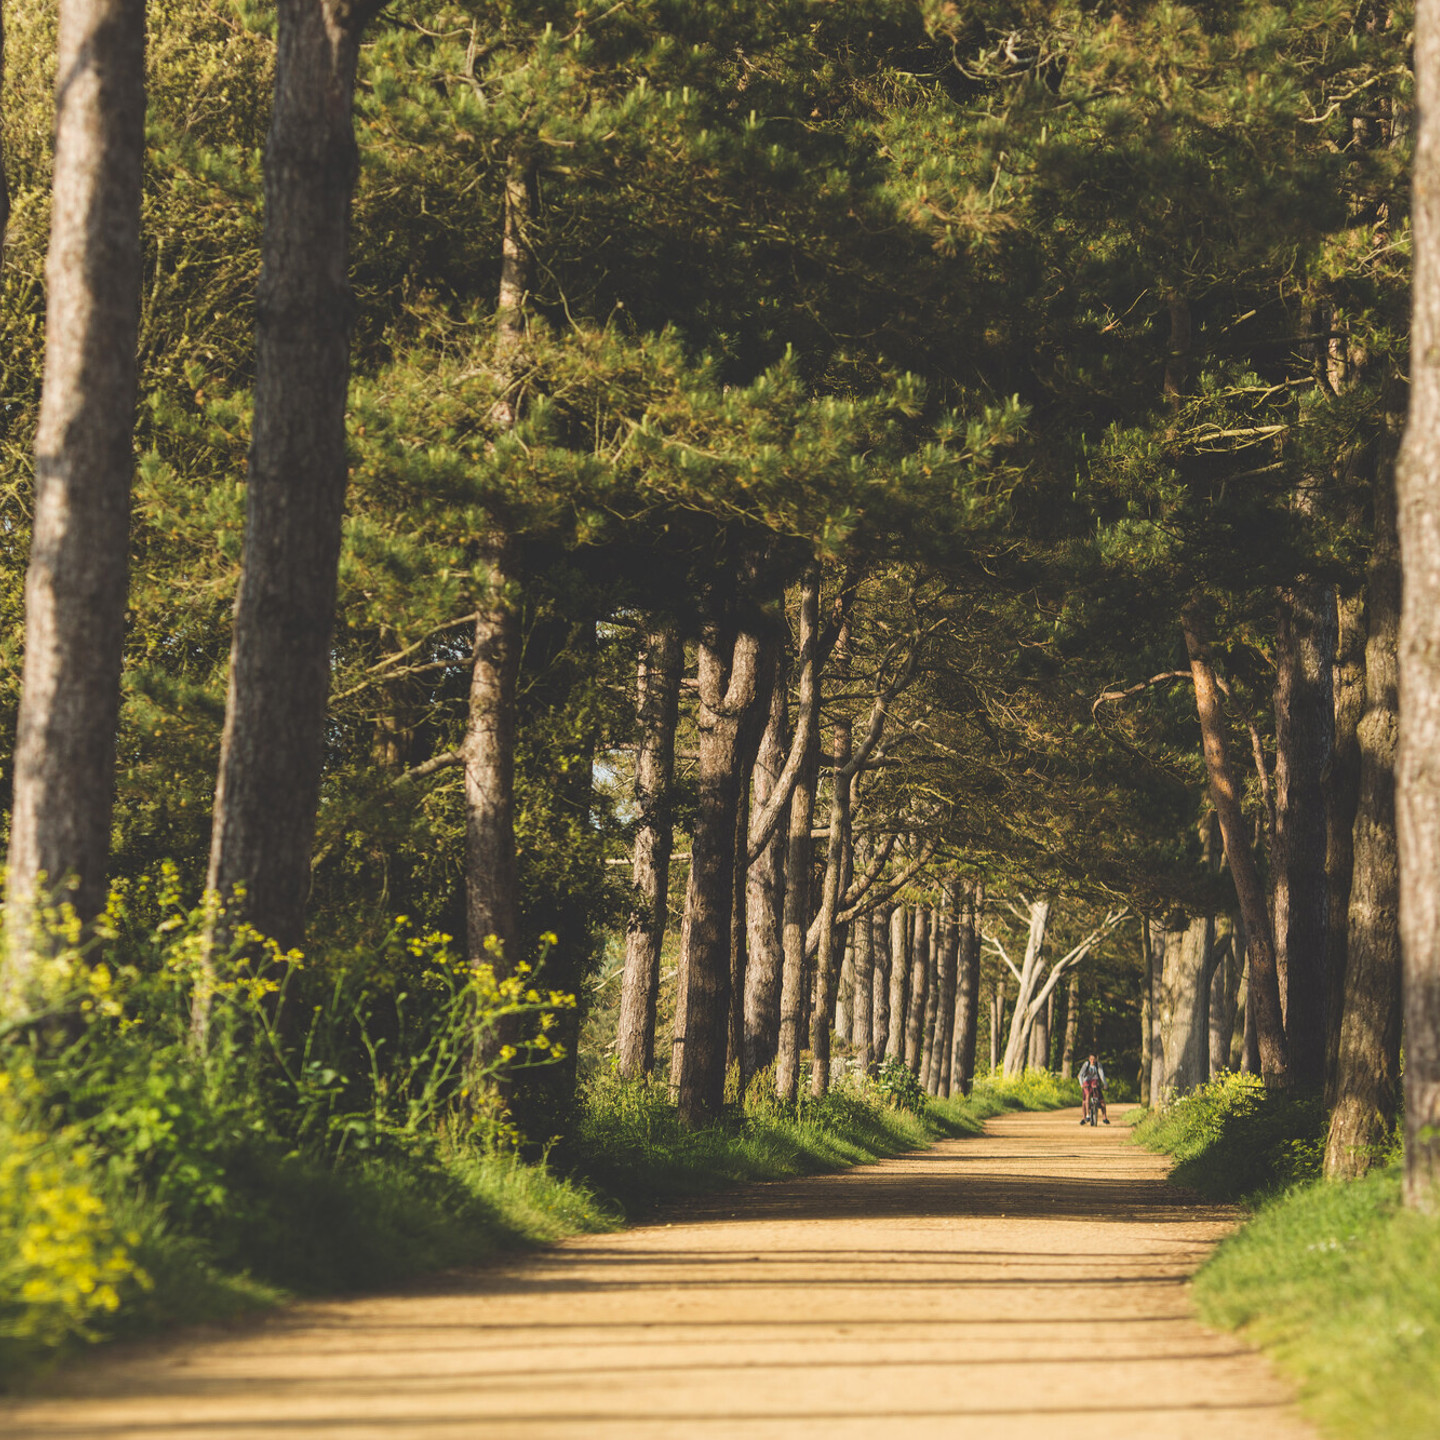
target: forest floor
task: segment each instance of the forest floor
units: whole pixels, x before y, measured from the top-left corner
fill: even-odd
[[[303,1305],[230,1332],[214,1329],[112,1349],[52,1377],[46,1389],[0,1405],[0,1428],[10,1440],[292,1440],[397,1440],[652,1437],[931,1437],[1026,1440],[1078,1432],[1153,1440],[1293,1440],[1314,1434],[1291,1407],[1289,1390],[1256,1352],[1195,1322],[1186,1278],[1240,1216],[1232,1207],[1206,1204],[1166,1184],[1167,1160],[1127,1143],[1128,1127],[1081,1129],[1074,1109],[992,1118],[982,1135],[839,1174],[756,1186],[678,1204],[622,1233],[585,1237],[395,1294]]]

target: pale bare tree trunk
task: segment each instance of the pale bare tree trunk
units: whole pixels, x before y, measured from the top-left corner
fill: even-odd
[[[743,780],[745,723],[756,704],[761,680],[762,641],[747,629],[735,630],[717,613],[704,625],[699,643],[697,724],[699,732],[698,804],[681,941],[681,973],[675,1025],[672,1077],[679,1112],[687,1124],[697,1124],[717,1114],[723,1105],[729,1017],[730,953],[738,808]]]
[[[1268,1087],[1283,1088],[1290,1084],[1288,1050],[1282,1015],[1273,937],[1266,898],[1244,821],[1239,786],[1228,759],[1218,685],[1197,610],[1188,606],[1181,621],[1189,655],[1210,790],[1245,928],[1250,966],[1249,1007],[1254,1010],[1263,1077]]]
[[[911,956],[911,920],[906,906],[897,905],[891,913],[889,950],[891,965],[889,1004],[889,1025],[885,1058],[904,1062],[908,1014],[910,1006]]]
[[[1327,818],[1323,778],[1332,758],[1334,725],[1333,666],[1335,647],[1335,610],[1331,588],[1304,582],[1283,591],[1277,612],[1276,747],[1275,785],[1276,821],[1272,862],[1277,978],[1286,1030],[1291,1083],[1315,1090],[1323,1086],[1325,1061],[1326,923],[1328,908],[1326,861]]]
[[[145,106],[145,8],[143,0],[60,0],[51,242],[46,265],[47,305],[44,382],[35,448],[35,509],[25,596],[25,649],[17,734],[9,851],[8,958],[0,990],[0,1010],[23,1008],[30,961],[44,939],[35,933],[35,908],[45,886],[60,887],[82,921],[90,921],[105,905],[128,576],[128,536],[141,274],[140,218]]]
[[[1360,790],[1353,836],[1354,862],[1348,919],[1349,933],[1335,1094],[1325,1155],[1325,1174],[1330,1178],[1354,1178],[1367,1172],[1384,1151],[1396,1117],[1399,1095],[1401,1023],[1400,869],[1396,832],[1395,763],[1400,713],[1397,641],[1401,604],[1401,569],[1396,533],[1394,475],[1383,463],[1375,482],[1374,540],[1367,578],[1368,632],[1365,655],[1365,708],[1359,724]]]
[[[996,981],[992,998],[990,1022],[990,1069],[992,1073],[1001,1064],[1000,1036],[1005,1026],[1006,981],[1004,976],[999,976]]]
[[[918,1077],[922,1056],[926,1007],[929,999],[930,947],[930,908],[920,904],[915,910],[911,949],[911,972],[909,1005],[905,1025],[905,1041],[904,1056],[907,1067]]]
[[[1325,1103],[1333,1108],[1338,1094],[1338,1060],[1348,948],[1348,916],[1354,864],[1353,832],[1357,814],[1361,763],[1357,729],[1364,708],[1366,624],[1362,593],[1336,595],[1337,637],[1334,671],[1334,745],[1324,788],[1326,811],[1326,886],[1327,898],[1325,978],[1326,1050]]]
[[[779,1042],[781,987],[784,964],[783,932],[785,835],[778,829],[768,839],[747,871],[747,936],[748,960],[745,995],[745,1072],[752,1076],[774,1062]],[[772,688],[769,717],[757,756],[753,780],[754,804],[752,812],[767,805],[784,763],[788,736],[787,689],[779,676]]]
[[[256,376],[243,566],[236,602],[227,705],[216,794],[208,886],[228,898],[244,887],[243,917],[287,948],[302,940],[321,775],[342,516],[347,477],[345,417],[354,304],[348,277],[348,223],[359,163],[351,109],[361,31],[378,6],[371,0],[279,0],[274,102],[265,160],[265,226],[257,303]]]
[[[1060,1076],[1065,1079],[1073,1078],[1075,1070],[1075,1060],[1078,1038],[1080,991],[1079,971],[1075,970],[1071,975],[1067,991],[1066,1024],[1061,1061]]]
[[[684,648],[676,620],[658,619],[645,634],[637,675],[637,713],[639,733],[634,788],[637,817],[617,1045],[620,1074],[630,1080],[652,1072],[654,1064],[655,1015],[659,984],[660,957],[668,911],[669,867],[673,844],[672,802],[674,745]]]

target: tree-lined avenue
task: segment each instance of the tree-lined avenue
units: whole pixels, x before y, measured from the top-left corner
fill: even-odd
[[[1128,1144],[1124,1127],[1082,1132],[1069,1111],[992,1119],[984,1135],[835,1176],[774,1184],[691,1202],[624,1234],[579,1239],[481,1273],[454,1277],[421,1291],[303,1307],[243,1335],[205,1335],[114,1356],[65,1377],[65,1396],[36,1397],[0,1412],[10,1440],[124,1436],[126,1440],[329,1437],[357,1440],[427,1440],[440,1436],[613,1437],[980,1437],[1009,1440],[1082,1433],[1152,1439],[1296,1440],[1311,1435],[1263,1358],[1193,1320],[1185,1279],[1237,1218],[1230,1208],[1197,1203],[1165,1182],[1166,1161]]]

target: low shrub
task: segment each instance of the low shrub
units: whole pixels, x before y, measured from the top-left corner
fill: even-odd
[[[1162,1109],[1153,1110],[1141,1117],[1134,1129],[1137,1142],[1174,1158],[1173,1180],[1214,1200],[1254,1200],[1320,1174],[1327,1117],[1320,1096],[1265,1089],[1259,1077],[1226,1072]]]

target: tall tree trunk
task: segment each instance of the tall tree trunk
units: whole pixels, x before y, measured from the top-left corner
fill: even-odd
[[[811,835],[819,765],[819,728],[812,728],[807,752],[792,794],[786,841],[785,886],[783,913],[783,962],[779,1038],[776,1060],[776,1091],[780,1099],[792,1104],[798,1096],[799,1068],[805,1010],[805,950],[809,921],[812,845]]]
[[[1395,763],[1399,722],[1397,639],[1401,605],[1401,568],[1395,528],[1394,475],[1382,464],[1375,483],[1374,541],[1367,577],[1368,632],[1365,656],[1365,708],[1357,731],[1360,754],[1360,792],[1354,831],[1354,864],[1348,921],[1349,932],[1335,1098],[1326,1145],[1325,1172],[1329,1178],[1353,1178],[1366,1172],[1384,1149],[1395,1121],[1398,1103],[1401,1025],[1400,870],[1396,836]]]
[[[779,1042],[781,987],[784,964],[783,931],[785,834],[777,829],[768,839],[747,871],[747,963],[745,993],[744,1071],[753,1076],[774,1062]],[[768,803],[785,761],[788,735],[788,706],[784,678],[778,676],[771,692],[769,714],[754,768],[752,813]]]
[[[617,1044],[620,1075],[632,1080],[653,1071],[655,1019],[661,954],[668,909],[669,866],[673,845],[672,805],[674,742],[684,650],[676,620],[658,619],[647,632],[638,665],[637,684],[638,745],[634,787],[637,820]]]
[[[1153,1104],[1152,1079],[1154,1060],[1154,1008],[1153,1004],[1155,981],[1154,947],[1152,943],[1153,923],[1149,917],[1141,916],[1142,961],[1141,1026],[1141,1059],[1139,1083],[1140,1103],[1146,1106]]]
[[[1303,582],[1283,591],[1277,611],[1276,750],[1275,784],[1276,824],[1272,864],[1277,978],[1286,1030],[1292,1083],[1315,1090],[1323,1086],[1325,1053],[1326,935],[1328,904],[1326,877],[1326,808],[1323,778],[1332,758],[1334,725],[1333,666],[1335,650],[1335,611],[1331,588]]]
[[[519,874],[515,835],[515,757],[521,641],[518,545],[505,518],[493,509],[477,547],[477,557],[487,570],[487,591],[478,605],[466,732],[460,747],[465,772],[467,952],[472,964],[490,963],[498,977],[509,977],[521,961]],[[531,286],[533,258],[528,241],[531,206],[531,164],[516,154],[506,168],[501,271],[497,302],[492,364],[500,393],[489,418],[500,429],[513,428],[520,415],[519,383],[525,340],[525,301]],[[513,1020],[480,1035],[475,1060],[477,1071],[493,1068],[518,1033]]]
[[[1006,980],[1002,974],[996,980],[992,998],[990,1020],[990,1069],[992,1073],[1001,1064],[1000,1035],[1004,1032],[1005,1022]]]
[[[265,224],[257,305],[255,392],[243,565],[236,602],[226,714],[214,811],[208,887],[231,899],[243,888],[243,919],[287,948],[301,942],[321,776],[342,517],[347,475],[345,418],[354,305],[348,277],[348,223],[359,163],[351,107],[361,31],[377,7],[373,0],[279,0],[273,111],[265,158]]]
[[[1440,601],[1440,2],[1420,0],[1416,7],[1414,63],[1419,115],[1413,189],[1414,265],[1409,414],[1397,470],[1398,526],[1403,579],[1399,655],[1399,693],[1402,698],[1396,791],[1404,1004],[1405,1199],[1409,1207],[1434,1211],[1440,1204],[1440,883]]]
[[[1208,1076],[1213,1078],[1231,1068],[1231,1052],[1244,952],[1240,934],[1227,917],[1216,921],[1216,944],[1219,957],[1213,970],[1208,1003]]]
[[[1157,989],[1157,1011],[1162,1062],[1152,1090],[1152,1097],[1162,1105],[1204,1083],[1208,1076],[1209,1034],[1208,1003],[1214,941],[1214,921],[1210,916],[1191,918],[1182,928],[1170,931],[1165,936]]]
[[[891,964],[891,976],[889,998],[889,1025],[886,1048],[886,1058],[905,1062],[907,1022],[911,999],[910,992],[911,970],[911,919],[906,905],[896,905],[890,914],[889,949]]]
[[[830,1031],[842,945],[837,920],[844,885],[843,866],[849,838],[851,786],[850,765],[854,725],[847,710],[842,709],[833,726],[831,751],[832,779],[828,843],[820,913],[820,931],[811,1026],[812,1069],[811,1092],[816,1099],[824,1096],[829,1089]],[[837,685],[843,687],[849,679],[849,616],[846,610],[832,654]]]
[[[744,764],[744,724],[755,706],[761,678],[762,642],[752,629],[734,629],[724,616],[713,612],[702,631],[699,646],[697,723],[699,731],[698,801],[681,944],[681,974],[676,1014],[672,1081],[680,1114],[686,1124],[697,1124],[717,1114],[723,1105],[729,1017],[730,951],[737,817]]]
[[[968,1097],[973,1085],[978,1028],[981,968],[981,908],[983,904],[983,892],[978,883],[972,882],[966,886],[959,930],[959,951],[957,961],[957,987],[954,1029],[954,1052],[951,1075],[951,1094],[957,1089]]]
[[[35,510],[25,597],[25,649],[16,746],[9,853],[7,974],[0,977],[0,1010],[23,1007],[30,960],[44,939],[33,932],[41,886],[72,887],[66,896],[83,922],[89,922],[105,905],[128,571],[128,534],[141,274],[140,219],[145,107],[144,0],[60,0],[51,242],[46,264],[47,308],[44,382],[35,448]]]
[[[516,735],[516,693],[520,655],[518,608],[514,599],[516,560],[508,532],[499,529],[486,538],[485,557],[489,573],[489,591],[479,607],[468,707],[467,731],[463,744],[467,831],[466,870],[467,953],[472,963],[492,963],[499,975],[508,975],[518,961],[519,933],[518,876],[514,829],[514,754]]]
[[[1326,888],[1327,898],[1325,980],[1326,1047],[1325,1092],[1326,1105],[1333,1108],[1338,1094],[1338,1060],[1348,948],[1348,916],[1354,864],[1353,833],[1358,807],[1361,763],[1357,728],[1365,705],[1365,608],[1362,594],[1339,593],[1336,598],[1337,638],[1334,671],[1334,740],[1328,774],[1323,778],[1326,812]]]
[[[922,1057],[926,1008],[929,1001],[930,953],[931,940],[930,911],[928,906],[920,905],[915,907],[911,947],[911,972],[909,1006],[905,1024],[905,1064],[918,1078]]]
[[[873,1062],[873,1046],[875,983],[876,970],[873,921],[871,914],[862,914],[853,921],[853,979],[852,1045],[855,1050],[859,1073],[863,1076],[871,1073]]]
[[[1037,1014],[1032,1028],[1029,1049],[1028,1064],[1031,1069],[1049,1070],[1049,1061],[1051,1028],[1053,1023],[1054,990],[1049,999]]]
[[[934,1042],[939,1026],[940,1004],[940,972],[942,916],[939,907],[930,906],[930,951],[927,969],[927,996],[923,1026],[919,1076],[921,1087],[928,1093],[934,1093],[931,1088],[934,1078],[933,1064],[936,1054]]]
[[[1239,785],[1229,762],[1224,732],[1225,722],[1209,649],[1204,639],[1197,609],[1188,605],[1181,620],[1190,661],[1210,791],[1245,928],[1251,973],[1250,1005],[1254,1010],[1263,1079],[1268,1087],[1283,1088],[1290,1084],[1288,1050],[1282,1015],[1273,937],[1264,889],[1255,860],[1241,806]]]
[[[890,993],[892,966],[889,939],[889,911],[874,911],[866,920],[871,930],[874,960],[872,984],[872,1007],[869,1073],[877,1073],[881,1063],[887,1056],[887,1044],[890,1026]]]
[[[1073,1078],[1075,1071],[1075,1060],[1078,1038],[1078,1029],[1080,1002],[1080,983],[1078,970],[1072,972],[1068,986],[1066,1008],[1066,1025],[1062,1051],[1060,1075],[1065,1079]]]
[[[927,1093],[944,1098],[949,1094],[953,1061],[952,1044],[956,1002],[959,937],[959,886],[952,882],[945,887],[940,914],[939,935],[937,945],[937,1017],[928,1071]]]

